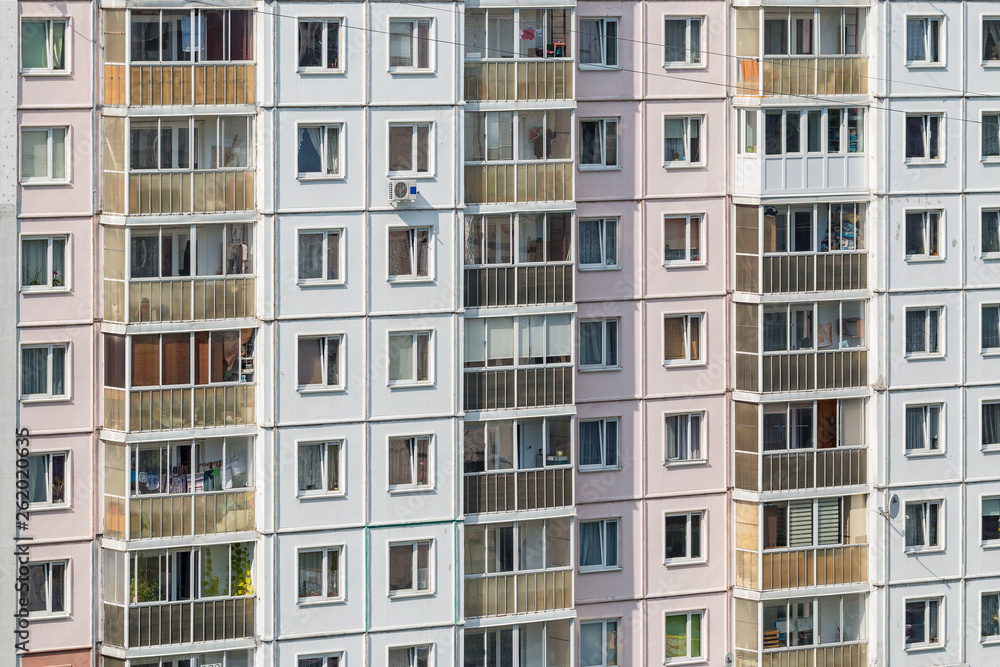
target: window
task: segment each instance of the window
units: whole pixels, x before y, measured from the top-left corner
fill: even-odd
[[[664,363],[667,365],[702,362],[702,328],[703,314],[692,314],[688,315],[664,315]]]
[[[915,551],[923,549],[935,549],[941,547],[940,536],[941,529],[940,518],[941,501],[926,501],[905,504],[905,546],[907,551]]]
[[[425,593],[430,592],[432,587],[430,572],[431,549],[432,541],[424,541],[389,544],[389,595]]]
[[[667,463],[704,460],[702,425],[704,418],[704,413],[693,413],[689,414],[666,415],[665,420],[666,452],[666,459]]]
[[[558,315],[509,317],[469,318],[465,319],[465,368],[475,368],[505,366],[535,366],[543,364],[568,364],[571,360],[572,331],[571,327],[572,317],[567,314]]]
[[[572,27],[571,9],[566,8],[538,9],[526,7],[522,9],[497,8],[487,9],[470,8],[466,11],[465,60],[480,60],[484,58],[530,59],[543,58],[567,58],[570,54]]]
[[[398,437],[389,439],[389,491],[424,488],[430,488],[430,436],[420,436],[418,437]]]
[[[944,118],[941,114],[924,114],[920,115],[907,115],[905,121],[906,160],[910,162],[927,161],[943,161],[943,155],[939,149],[939,130]]]
[[[988,18],[984,17],[982,24],[983,46],[983,60],[984,64],[996,65],[1000,61],[1000,18],[992,17]]]
[[[850,203],[809,206],[795,206],[765,207],[763,216],[764,234],[764,253],[781,253],[855,251],[864,248],[864,224],[865,208],[864,204]],[[757,215],[755,210],[752,215]]]
[[[128,473],[131,480],[128,493],[132,497],[152,495],[201,494],[223,490],[252,488],[254,483],[253,466],[253,449],[248,438],[229,437],[201,440],[172,440],[168,442],[152,442],[130,445],[128,453]],[[239,518],[238,526],[244,526],[243,519]],[[197,503],[205,503],[201,498]]]
[[[1000,402],[991,402],[982,402],[981,418],[982,422],[981,426],[982,444],[983,449],[992,448],[1000,444]]]
[[[465,162],[499,162],[551,160],[568,160],[572,158],[572,114],[569,109],[543,111],[539,110],[484,112],[465,112]],[[613,134],[617,137],[617,126]]]
[[[861,399],[829,399],[814,402],[766,403],[763,407],[763,448],[765,452],[792,449],[809,449],[814,448],[827,449],[835,447],[859,447],[865,445],[865,402]],[[823,425],[821,429],[813,428],[818,422]]]
[[[855,154],[864,152],[865,135],[864,108],[830,108],[826,109],[809,109],[769,110],[764,112],[765,155],[799,155],[803,153],[836,155],[846,153]]]
[[[313,19],[311,20],[299,20],[298,25],[298,67],[300,71],[344,70],[343,56],[341,43],[342,19],[329,19],[323,20]]]
[[[618,168],[619,164],[618,153],[618,134],[619,118],[607,118],[605,119],[589,119],[580,121],[580,164],[582,169],[595,169]]]
[[[981,594],[981,638],[1000,638],[1000,594],[993,592]]]
[[[907,260],[921,259],[938,259],[942,258],[940,239],[942,234],[941,211],[920,211],[918,212],[907,212],[905,216],[905,251]]]
[[[131,387],[222,384],[252,381],[253,365],[254,329],[223,330],[168,334],[148,334],[131,336]]]
[[[591,270],[619,268],[618,232],[619,218],[599,218],[580,221],[580,240],[579,265],[581,269]]]
[[[618,45],[619,25],[619,18],[580,18],[580,57],[579,61],[581,69],[620,68]]]
[[[580,325],[580,370],[614,369],[619,367],[619,320],[614,318],[595,320],[581,320]]]
[[[664,24],[664,58],[665,66],[670,67],[698,65],[702,63],[701,47],[703,18],[667,17]]]
[[[63,505],[67,504],[66,489],[66,453],[31,454],[27,457],[28,465],[28,501],[32,508]]]
[[[701,236],[702,231],[701,216],[672,216],[664,218],[664,265],[668,266],[673,265],[695,264],[704,263],[701,248],[703,244]]]
[[[67,355],[68,345],[63,344],[25,346],[21,348],[21,399],[66,398]]]
[[[665,563],[670,564],[688,561],[697,561],[703,559],[702,534],[703,513],[687,513],[689,514],[669,515],[665,516]]]
[[[470,575],[490,575],[500,573],[524,573],[572,567],[572,555],[569,517],[542,520],[466,525],[464,572],[467,582],[475,581]]]
[[[991,210],[983,209],[981,213],[982,251],[984,256],[988,254],[1000,253],[1000,210]]]
[[[934,308],[920,308],[906,309],[906,357],[912,357],[925,356],[942,354],[943,350],[939,334],[941,323],[942,307]]]
[[[664,116],[664,161],[666,166],[675,166],[700,165],[704,164],[700,149],[701,145],[701,130],[703,123],[703,117],[668,117]]]
[[[303,551],[298,552],[298,599],[299,603],[342,599],[342,575],[341,564],[342,546],[324,549]]]
[[[431,19],[402,20],[392,19],[389,23],[389,63],[390,71],[399,70],[425,70],[431,68]]]
[[[996,305],[983,305],[981,308],[981,331],[982,349],[983,353],[1000,351],[1000,306]]]
[[[619,666],[618,655],[618,636],[620,619],[605,619],[605,620],[580,622],[580,667],[615,667]]]
[[[65,73],[67,69],[66,62],[65,38],[67,30],[67,20],[25,19],[21,20],[21,72],[25,74],[52,73]]]
[[[406,228],[388,228],[388,276],[390,280],[396,281],[425,279],[429,277],[431,229],[426,227],[410,227]]]
[[[568,416],[511,420],[491,420],[487,422],[466,422],[464,433],[464,472],[468,473],[565,467],[571,465],[571,435],[572,421]],[[466,503],[477,503],[478,494],[466,495]]]
[[[580,522],[580,572],[586,572],[619,568],[619,518]]]
[[[982,137],[982,147],[981,156],[984,161],[988,160],[993,161],[1000,157],[1000,114],[994,113],[982,115],[981,129]]]
[[[342,166],[342,157],[341,134],[343,128],[342,124],[316,126],[298,126],[298,177],[343,177]]]
[[[431,174],[430,138],[432,127],[431,123],[420,123],[416,124],[389,124],[389,174],[399,176],[405,175],[424,176]]]
[[[937,646],[941,644],[940,608],[942,604],[942,598],[931,598],[933,599],[910,600],[905,601],[905,649]]]
[[[515,263],[566,262],[572,261],[571,248],[572,216],[567,212],[536,213],[476,215],[465,216],[465,244],[464,261],[466,265],[509,265]]]
[[[153,172],[168,170],[207,170],[246,169],[251,163],[254,144],[249,138],[252,125],[250,115],[222,115],[213,117],[137,118],[129,119],[129,142],[128,169],[132,172],[144,171]]]
[[[253,29],[254,19],[252,10],[137,10],[130,11],[131,62],[174,62],[247,61],[253,60]]]
[[[322,443],[303,443],[298,445],[298,497],[338,495],[343,493],[342,482],[342,460],[343,440],[338,440]]]
[[[831,497],[827,498],[796,500],[764,504],[763,537],[764,549],[779,549],[837,545],[847,542],[847,510],[850,506],[847,498]]]
[[[620,421],[616,418],[601,419],[580,421],[580,469],[606,469],[619,467],[619,445]]]
[[[703,611],[674,614],[666,614],[665,619],[665,659],[667,663],[684,660],[702,658],[702,629]]]
[[[1000,541],[1000,498],[995,497],[981,499],[981,542]]]
[[[430,348],[431,332],[427,331],[416,332],[394,333],[389,334],[389,386],[423,383],[431,383],[430,370]]]
[[[322,283],[336,283],[343,282],[341,271],[342,260],[341,249],[342,230],[331,230],[327,231],[312,230],[298,232],[298,280],[299,284]]]
[[[338,653],[329,655],[300,657],[297,660],[297,667],[342,667],[343,663],[343,653]]]
[[[254,227],[252,223],[192,224],[194,225],[148,226],[128,229],[128,262],[130,278],[161,278],[199,276],[247,275],[253,273]],[[149,311],[143,310],[138,320],[165,319],[154,305]]]
[[[942,422],[943,404],[906,406],[905,413],[905,438],[905,452],[909,454],[930,453],[939,453],[943,450],[942,442],[943,426]]]
[[[21,133],[21,183],[52,182],[64,182],[68,180],[67,128],[22,128]]]
[[[298,338],[298,385],[300,390],[306,388],[344,388],[342,375],[343,359],[343,335],[313,338]]]
[[[67,584],[66,579],[68,564],[67,560],[41,563],[28,563],[28,569],[27,596],[29,617],[40,617],[63,614],[68,612],[66,601],[66,592]]]
[[[21,291],[39,291],[65,288],[67,279],[66,264],[67,237],[63,236],[53,237],[23,237],[21,243]]]
[[[907,18],[906,23],[907,32],[906,43],[906,59],[907,65],[943,65],[942,30],[942,18],[936,18]]]
[[[429,667],[431,664],[430,660],[431,656],[431,645],[424,645],[422,646],[390,648],[388,652],[388,663],[389,667]]]

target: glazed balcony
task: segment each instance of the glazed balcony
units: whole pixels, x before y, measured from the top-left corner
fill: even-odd
[[[464,513],[469,514],[483,514],[568,507],[573,506],[573,468],[569,467],[550,467],[528,470],[497,472],[466,473],[463,478],[464,492]]]
[[[115,604],[104,603],[104,641],[108,644],[126,649],[252,638],[255,634],[255,599],[252,595],[236,597],[177,602],[166,602],[132,605],[126,608]]]
[[[464,303],[466,308],[497,307],[573,303],[573,289],[574,265],[570,262],[557,264],[466,267],[464,271]]]
[[[464,82],[465,98],[467,102],[508,102],[573,100],[573,60],[522,60],[499,59],[464,63]]]
[[[466,370],[464,374],[464,407],[465,411],[506,410],[520,408],[568,406],[573,404],[573,366],[566,366],[488,370]]]
[[[469,577],[465,578],[465,617],[478,618],[566,610],[573,608],[573,567],[532,572],[497,574]]]

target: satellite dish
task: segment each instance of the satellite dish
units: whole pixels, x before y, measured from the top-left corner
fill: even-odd
[[[898,516],[900,503],[899,498],[897,494],[893,494],[890,499],[889,505],[888,512],[890,518],[894,519]]]
[[[728,652],[725,657],[725,667],[732,667],[734,663],[734,657],[733,652]]]

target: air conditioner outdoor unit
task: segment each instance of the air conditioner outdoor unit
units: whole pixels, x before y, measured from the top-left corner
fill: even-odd
[[[389,202],[393,204],[401,202],[410,202],[416,200],[417,188],[415,181],[389,180]]]

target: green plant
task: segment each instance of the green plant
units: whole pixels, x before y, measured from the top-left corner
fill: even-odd
[[[201,584],[203,597],[219,596],[219,578],[211,576],[213,571],[211,552],[210,548],[201,550],[202,558],[202,580]]]
[[[137,581],[134,575],[130,581],[130,591],[129,598],[138,602],[153,602],[159,600],[159,592],[157,583],[141,578]]]
[[[231,576],[233,585],[232,595],[253,595],[252,568],[252,558],[249,545],[245,544],[237,544],[232,546],[231,551]]]

